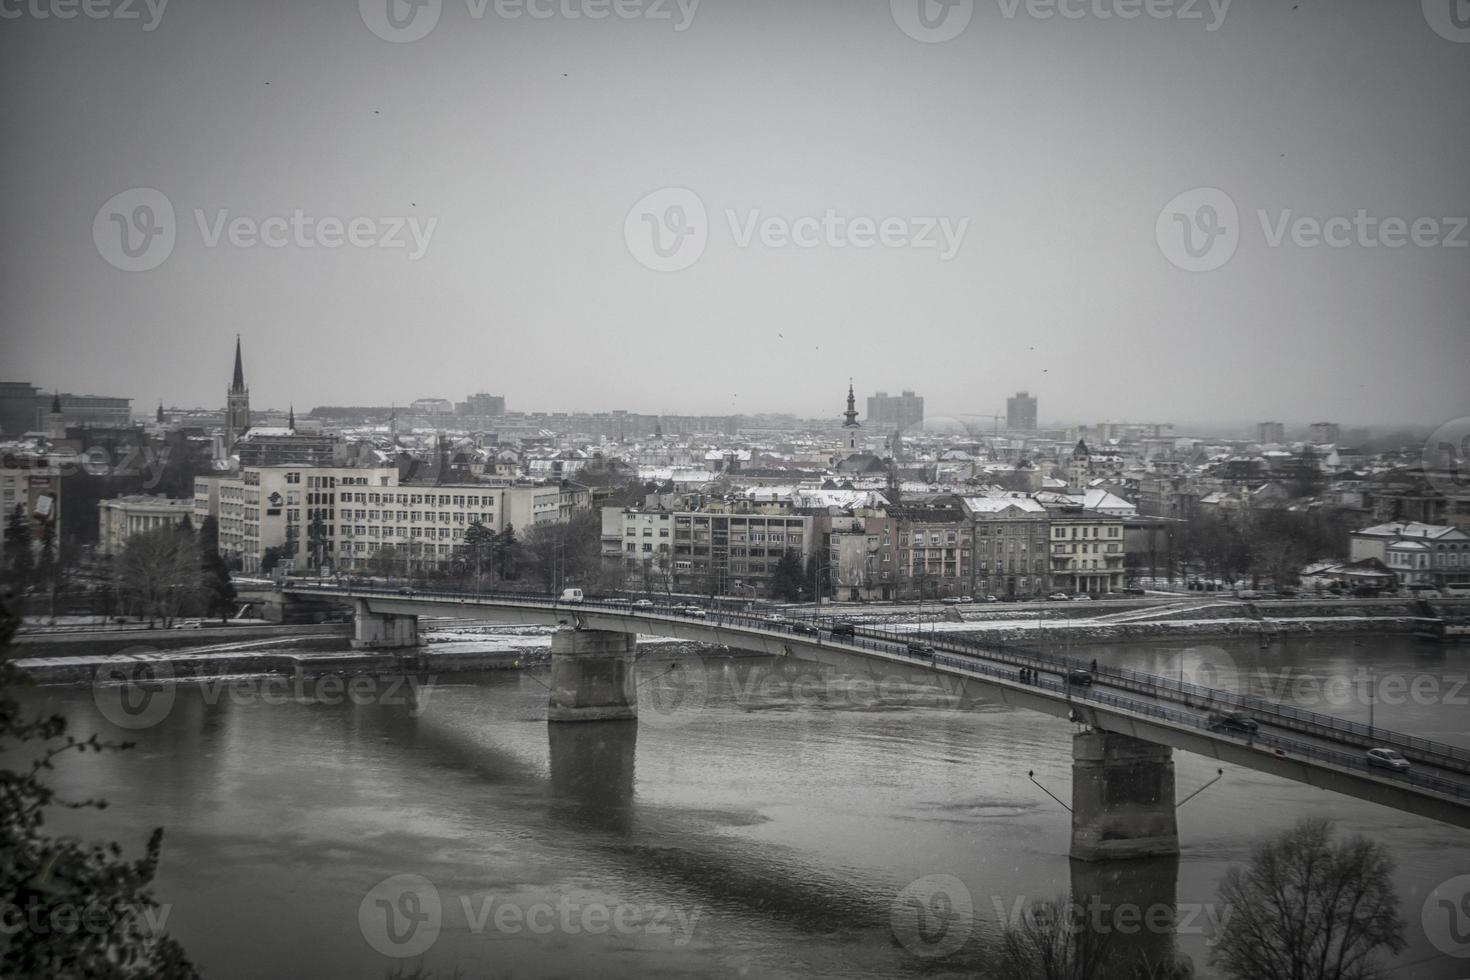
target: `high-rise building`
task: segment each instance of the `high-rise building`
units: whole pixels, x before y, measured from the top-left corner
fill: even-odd
[[[461,416],[480,417],[498,417],[506,414],[506,400],[503,396],[478,393],[467,396],[466,401],[456,405],[456,414]]]
[[[249,401],[249,390],[244,380],[241,344],[238,333],[237,340],[232,381],[231,385],[227,392],[224,441],[226,455],[232,450],[234,445],[251,427]]]
[[[1021,391],[1007,399],[1007,429],[1014,431],[1035,431],[1037,427],[1037,398],[1025,391]]]
[[[1324,445],[1337,444],[1340,439],[1340,427],[1337,423],[1323,422],[1311,424],[1310,431],[1310,441],[1315,444]]]
[[[1261,444],[1279,444],[1285,442],[1284,424],[1279,422],[1260,422],[1257,427],[1257,442]]]
[[[921,425],[924,419],[924,399],[910,390],[905,390],[898,396],[891,396],[881,391],[867,399],[867,422],[870,427],[887,429],[894,428],[907,429]]]

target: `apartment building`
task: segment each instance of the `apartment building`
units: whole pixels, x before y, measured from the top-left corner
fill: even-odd
[[[895,507],[890,511],[897,520],[898,564],[902,593],[921,599],[969,593],[971,577],[972,527],[958,500],[954,498],[941,498],[929,503]]]
[[[576,513],[590,509],[591,490],[569,484],[537,486],[498,486],[487,484],[424,485],[400,484],[395,467],[329,468],[248,467],[236,478],[204,478],[196,482],[195,509],[200,518],[213,512],[220,524],[221,552],[236,556],[245,573],[258,572],[267,549],[280,548],[289,569],[328,567],[337,571],[360,570],[383,548],[390,545],[408,568],[421,569],[444,563],[463,542],[465,529],[477,522],[500,534],[513,524],[520,532],[542,524],[567,523]]]
[[[1050,590],[1048,548],[1050,537],[1050,516],[1045,506],[1028,496],[1017,493],[1002,496],[964,497],[961,503],[971,523],[973,542],[973,558],[969,591],[973,594],[991,594],[1004,598],[1047,594]]]
[[[775,569],[785,551],[794,551],[804,566],[813,549],[813,518],[787,513],[779,514],[701,510],[669,510],[649,508],[603,508],[603,561],[621,564],[625,572],[643,577],[645,587],[666,586],[674,591],[690,591],[739,596],[769,594]]]
[[[1050,538],[1049,571],[1052,587],[1064,591],[1097,594],[1120,590],[1124,586],[1126,558],[1123,517],[1101,513],[1070,504],[1060,504],[1049,507]]]

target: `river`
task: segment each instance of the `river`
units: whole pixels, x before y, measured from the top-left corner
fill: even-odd
[[[133,751],[66,758],[53,780],[67,795],[106,797],[107,810],[57,813],[53,830],[116,838],[136,854],[152,826],[167,828],[156,894],[168,905],[166,925],[211,977],[379,978],[421,964],[444,976],[527,978],[544,976],[955,977],[988,973],[1001,919],[1023,902],[1077,891],[1119,906],[1178,905],[1178,935],[1131,937],[1145,949],[1173,941],[1205,977],[1219,878],[1247,858],[1255,840],[1316,814],[1391,846],[1409,948],[1393,962],[1392,977],[1441,980],[1470,975],[1470,961],[1443,954],[1426,935],[1420,911],[1435,885],[1470,870],[1470,833],[1236,767],[1178,811],[1182,857],[1119,870],[1069,860],[1069,813],[1042,789],[1069,799],[1072,726],[1046,716],[953,697],[943,689],[848,683],[816,666],[711,656],[672,664],[651,644],[640,670],[641,723],[547,726],[544,676],[536,671],[447,676],[416,689],[382,682],[350,694],[324,687],[282,691],[254,680],[182,684],[158,723],[130,731],[91,689],[51,687],[26,692],[32,707],[65,713],[74,731],[135,740]],[[1369,698],[1309,680],[1354,677],[1371,664],[1377,724],[1470,746],[1465,677],[1470,650],[1421,645],[1410,639],[1332,637],[1274,643],[1090,645],[1069,650],[1080,657],[1264,691],[1317,709],[1367,721]],[[1213,761],[1175,753],[1179,798],[1216,777]],[[950,914],[916,936],[910,900]],[[1400,698],[1394,676],[1420,687]]]

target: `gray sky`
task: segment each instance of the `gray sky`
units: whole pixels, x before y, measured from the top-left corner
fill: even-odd
[[[1279,2],[1155,3],[1167,16],[1109,17],[1129,0],[1064,0],[1077,19],[1006,0],[978,0],[962,33],[924,44],[912,1],[703,0],[689,17],[672,0],[619,0],[640,17],[570,18],[599,0],[540,0],[555,16],[507,18],[473,0],[445,0],[428,35],[405,44],[386,40],[385,1],[173,0],[158,18],[139,0],[136,19],[48,18],[58,0],[4,0],[0,32],[0,198],[9,226],[0,246],[4,378],[176,404],[222,404],[235,332],[243,334],[253,405],[379,403],[484,390],[507,395],[512,409],[838,414],[848,375],[861,392],[917,388],[932,414],[1003,412],[1005,395],[1023,387],[1040,396],[1042,419],[1439,421],[1470,413],[1470,231],[1447,219],[1470,214],[1470,31],[1435,13],[1437,2]],[[312,221],[366,219],[359,241],[402,240],[408,247],[321,246],[330,228],[284,234],[284,248],[212,236],[222,219],[288,217],[298,208]],[[796,228],[811,248],[743,240],[753,213],[788,221],[827,214],[893,223],[889,243],[860,247],[862,228]],[[119,270],[122,222],[155,228],[124,190],[160,191],[174,211],[173,236],[138,237],[161,261],[147,272]],[[697,227],[698,214],[669,212],[665,187],[691,190],[704,210],[704,253],[677,252],[678,271],[653,270],[652,228]],[[1391,225],[1336,231],[1342,248],[1315,243],[1294,218],[1352,218],[1363,209],[1374,219],[1435,219],[1395,249]],[[1203,236],[1211,223],[1194,188],[1220,189],[1239,212],[1201,259],[1180,250],[1184,231]],[[423,250],[388,220],[408,216],[429,236]],[[954,254],[924,218],[965,230]],[[415,8],[392,0],[412,31]]]

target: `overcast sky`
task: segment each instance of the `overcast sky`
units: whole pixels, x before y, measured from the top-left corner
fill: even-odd
[[[504,393],[512,408],[836,416],[850,375],[860,394],[914,387],[934,414],[1000,412],[1017,388],[1039,395],[1042,420],[1439,422],[1470,413],[1470,30],[1449,19],[1450,0],[537,0],[549,17],[509,16],[523,0],[139,0],[105,18],[38,16],[67,12],[64,0],[4,0],[0,23],[0,377],[173,405],[222,405],[235,333],[243,335],[253,406],[405,402]],[[1296,220],[1352,219],[1329,228],[1335,247]]]

